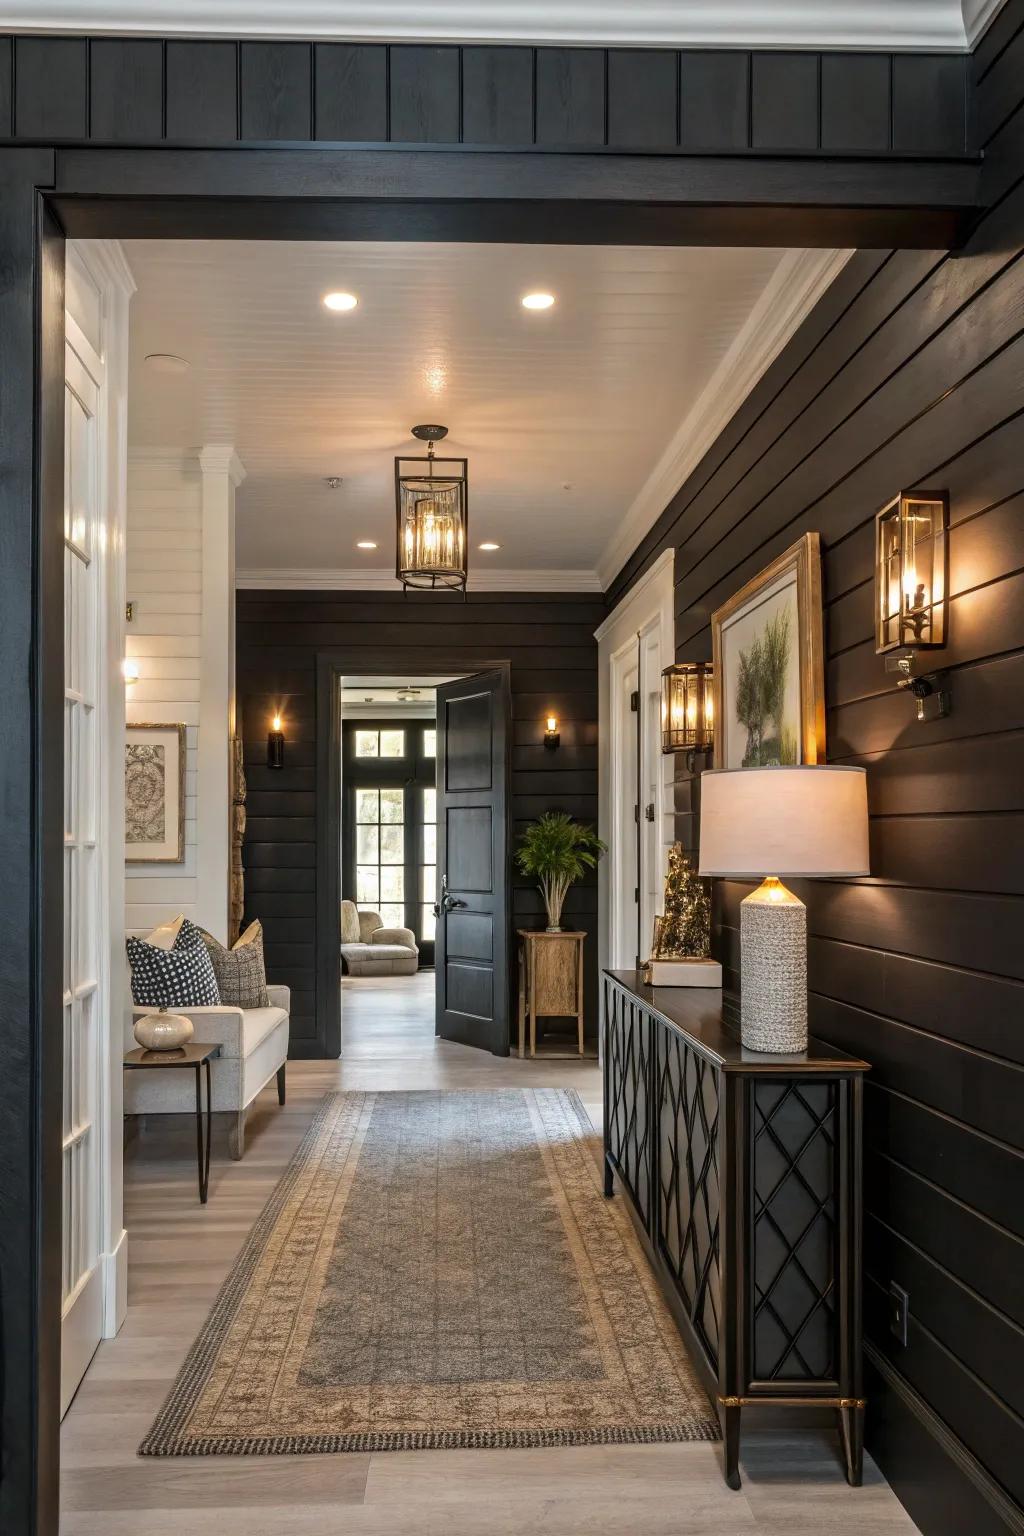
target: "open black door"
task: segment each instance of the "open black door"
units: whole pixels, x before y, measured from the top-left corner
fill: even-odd
[[[437,864],[440,888],[436,937],[436,1028],[442,1038],[508,1055],[511,983],[509,977],[508,764],[509,679],[506,671],[496,669],[437,687]]]

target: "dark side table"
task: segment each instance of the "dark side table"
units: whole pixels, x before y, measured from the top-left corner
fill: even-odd
[[[200,1203],[207,1204],[212,1122],[211,1060],[220,1055],[221,1044],[207,1044],[193,1041],[181,1047],[170,1050],[149,1050],[138,1047],[124,1055],[125,1070],[192,1068],[195,1074],[197,1160]],[[201,1077],[204,1066],[206,1085],[205,1145],[204,1147]]]

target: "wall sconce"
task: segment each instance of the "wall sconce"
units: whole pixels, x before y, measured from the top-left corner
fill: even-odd
[[[138,662],[133,658],[126,657],[122,660],[121,667],[122,676],[126,685],[130,685],[139,680],[140,672]]]
[[[934,698],[938,717],[949,713],[949,693],[944,684],[946,674],[915,675],[915,652],[939,648],[946,643],[948,491],[915,490],[900,493],[876,514],[875,598],[876,602],[876,653],[886,656],[886,670],[899,672],[898,687],[909,689],[917,700],[917,719],[926,720],[926,701]]]
[[[272,726],[267,739],[267,767],[275,769],[284,768],[284,736],[280,714],[274,714]]]
[[[662,671],[662,751],[666,754],[686,749],[692,758],[697,751],[708,753],[714,748],[714,706],[713,667],[711,663],[677,663]]]
[[[560,744],[560,734],[558,730],[558,720],[556,716],[550,714],[546,719],[546,727],[543,742],[545,749],[556,750]]]

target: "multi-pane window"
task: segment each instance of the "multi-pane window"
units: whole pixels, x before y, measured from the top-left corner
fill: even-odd
[[[401,729],[358,729],[355,733],[355,754],[357,758],[402,758],[405,754],[405,731]]]
[[[434,940],[436,922],[433,911],[433,905],[437,898],[436,841],[436,788],[423,786],[420,790],[422,815],[422,861],[420,867],[420,917],[419,938],[429,940]],[[433,737],[435,732],[431,731],[423,735]]]
[[[357,787],[355,791],[356,833],[356,901],[359,908],[378,911],[386,927],[400,927],[405,925],[405,790],[400,787]],[[383,736],[393,733],[379,732]]]

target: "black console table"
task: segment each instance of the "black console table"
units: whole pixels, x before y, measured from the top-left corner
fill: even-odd
[[[737,1489],[741,1411],[745,1405],[830,1406],[837,1410],[848,1482],[861,1483],[863,1457],[861,1266],[862,1083],[867,1064],[811,1040],[806,1054],[778,1055],[747,1051],[724,1022],[718,990],[650,988],[632,972],[605,971],[603,1038],[605,1194],[612,1196],[614,1176],[626,1195],[644,1247],[719,1416],[724,1444],[726,1482]]]

